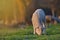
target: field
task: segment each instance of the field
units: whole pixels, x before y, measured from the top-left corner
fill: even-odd
[[[60,40],[60,24],[56,24],[58,25],[51,25],[51,27],[46,29],[47,33],[47,35],[40,35],[42,36],[34,35],[33,32],[33,27],[31,26],[27,26],[27,27],[23,29],[24,28],[5,28],[7,27],[0,28],[0,40]]]

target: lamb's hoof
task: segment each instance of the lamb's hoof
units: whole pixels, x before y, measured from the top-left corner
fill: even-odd
[[[34,33],[33,33],[34,35],[36,34]]]
[[[46,33],[42,33],[42,35],[49,35]]]

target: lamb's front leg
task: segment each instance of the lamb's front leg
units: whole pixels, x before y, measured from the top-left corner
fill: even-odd
[[[33,34],[36,34],[36,30],[34,26],[34,29]]]

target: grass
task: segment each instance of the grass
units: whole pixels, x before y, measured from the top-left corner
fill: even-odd
[[[0,40],[60,40],[60,24],[56,24],[58,25],[51,25],[51,27],[46,29],[48,35],[40,35],[42,36],[34,35],[33,32],[33,27],[31,26],[27,26],[27,27],[23,29],[19,28],[1,28],[0,31]]]

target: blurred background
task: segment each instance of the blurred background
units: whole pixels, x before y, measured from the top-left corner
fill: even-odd
[[[30,26],[31,22],[31,19],[32,15],[36,9],[41,8],[45,11],[46,15],[60,16],[60,0],[0,0],[0,24],[3,24],[8,25],[17,23],[24,24],[29,24]]]
[[[60,23],[60,0],[0,0],[0,40],[60,40],[60,24],[59,23]],[[31,22],[32,15],[36,9],[39,9],[40,8],[43,9],[46,15],[46,18],[47,18],[47,26],[50,26],[46,28],[46,33],[47,33],[47,35],[41,35],[41,36],[38,36],[33,34],[33,26],[32,26],[32,22]],[[53,16],[55,21],[52,24],[49,23],[51,22],[51,16]],[[59,23],[56,22],[56,20],[59,21]],[[57,18],[56,17],[57,17]],[[54,23],[55,23],[55,24]],[[57,24],[56,23],[57,23]],[[55,24],[56,24],[56,25]],[[26,26],[27,25],[27,26]]]

